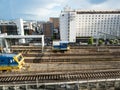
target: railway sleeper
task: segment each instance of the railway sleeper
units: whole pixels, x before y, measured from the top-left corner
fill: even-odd
[[[42,76],[38,76],[38,80],[42,80]]]
[[[0,81],[3,82],[4,81],[4,77],[1,77]]]
[[[16,81],[16,78],[18,77],[13,77],[13,81]]]
[[[8,77],[6,77],[5,82],[8,81]]]
[[[12,78],[8,77],[7,81],[11,81],[9,80]]]

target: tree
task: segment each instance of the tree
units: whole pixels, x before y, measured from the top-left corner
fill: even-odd
[[[118,39],[114,39],[114,44],[119,44],[119,40]]]
[[[110,40],[109,42],[110,44],[114,44],[114,40]]]
[[[99,45],[101,45],[103,44],[103,40],[99,40],[98,44],[99,42]]]
[[[88,44],[91,45],[93,45],[93,41],[94,43],[93,37],[90,37],[88,40]]]

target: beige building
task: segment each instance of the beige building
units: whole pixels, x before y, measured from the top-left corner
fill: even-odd
[[[52,17],[48,20],[52,23],[53,23],[54,29],[58,29],[59,27],[59,18],[56,18]]]

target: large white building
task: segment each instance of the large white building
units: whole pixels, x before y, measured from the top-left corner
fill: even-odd
[[[76,42],[76,37],[91,37],[91,36],[95,38],[112,39],[117,37],[118,39],[120,36],[120,10],[101,10],[103,11],[99,10],[73,10],[69,8],[65,8],[64,11],[61,11],[60,18],[60,39],[63,41]]]

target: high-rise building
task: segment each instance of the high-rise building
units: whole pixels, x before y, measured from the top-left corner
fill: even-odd
[[[67,8],[63,9],[65,10],[61,12],[60,17],[60,39],[64,41],[75,42],[76,42],[76,37],[92,37],[96,38],[111,39],[116,38],[114,37],[120,38],[119,35],[120,37],[120,11],[118,10],[72,10],[72,9],[67,7]]]
[[[54,17],[52,17],[48,20],[52,23],[53,23],[53,35],[55,39],[59,39],[60,34],[59,33],[59,18],[55,17],[57,18]]]
[[[52,23],[53,23],[54,28],[57,29],[59,28],[59,18],[55,17],[57,18],[54,17],[52,17],[48,20]]]
[[[51,39],[53,35],[53,24],[49,22],[45,23],[43,25],[43,36],[44,34],[46,39],[47,38]]]

